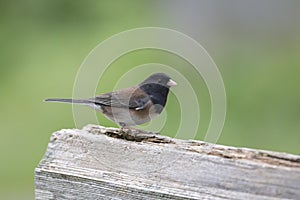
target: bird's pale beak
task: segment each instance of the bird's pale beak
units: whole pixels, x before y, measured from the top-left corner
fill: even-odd
[[[170,79],[167,84],[167,85],[171,87],[172,86],[176,86],[178,84],[176,82],[171,79]]]

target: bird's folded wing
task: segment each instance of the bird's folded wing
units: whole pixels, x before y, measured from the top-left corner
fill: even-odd
[[[140,110],[145,108],[150,99],[149,95],[146,94],[142,92],[132,91],[115,91],[117,92],[113,92],[100,95],[90,99],[89,100],[94,102],[95,104],[108,106],[117,107],[129,108],[131,109]]]

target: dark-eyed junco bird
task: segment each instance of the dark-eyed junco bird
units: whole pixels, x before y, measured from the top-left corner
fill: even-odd
[[[102,94],[93,98],[81,99],[61,99],[57,98],[53,99],[47,99],[44,101],[51,102],[57,102],[70,103],[84,105],[94,108],[97,111],[101,112],[108,118],[121,126],[121,128],[133,126],[142,124],[150,121],[154,117],[160,114],[165,106],[170,87],[177,85],[169,76],[163,73],[157,73],[152,75],[138,85],[131,87],[108,93]]]

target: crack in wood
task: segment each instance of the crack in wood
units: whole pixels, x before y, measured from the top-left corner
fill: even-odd
[[[143,142],[162,143],[181,144],[177,146],[184,144],[188,145],[184,149],[192,152],[199,153],[216,156],[228,159],[244,159],[273,165],[277,165],[289,167],[295,167],[300,168],[300,157],[288,155],[283,153],[279,153],[261,150],[255,150],[243,148],[238,148],[230,147],[219,145],[212,144],[201,141],[189,140],[191,141],[183,141],[175,139],[160,135],[158,133],[148,132],[143,130],[135,129],[125,129],[121,130],[116,128],[107,128],[95,125],[88,125],[83,129],[89,132],[95,134],[104,134],[110,137],[128,140],[128,141]]]
[[[106,135],[110,137],[128,140],[128,141],[143,142],[164,143],[174,143],[171,138],[164,136],[159,135],[159,133],[144,131],[144,130],[128,128],[124,129],[110,128],[104,128],[99,126],[93,125],[88,125],[83,129],[91,133],[96,134],[102,134]]]

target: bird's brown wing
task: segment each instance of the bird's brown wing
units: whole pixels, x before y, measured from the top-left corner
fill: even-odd
[[[149,101],[150,101],[150,97],[143,91],[137,87],[131,87],[133,88],[128,88],[113,92],[103,94],[90,99],[89,100],[94,102],[95,104],[107,106],[128,108],[138,110],[144,109]]]

